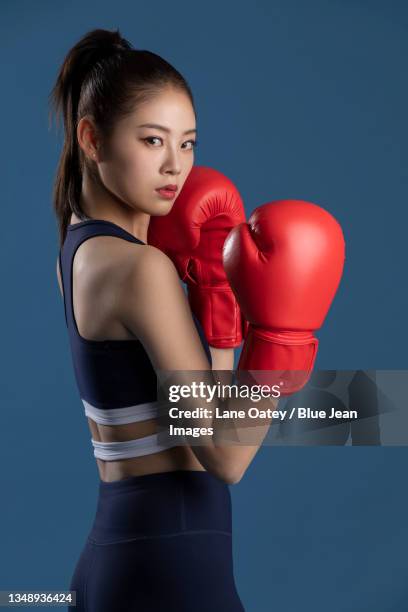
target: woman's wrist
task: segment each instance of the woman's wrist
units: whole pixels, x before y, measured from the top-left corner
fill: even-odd
[[[212,360],[212,370],[232,370],[234,365],[234,348],[217,348],[210,345],[209,347],[210,349]]]

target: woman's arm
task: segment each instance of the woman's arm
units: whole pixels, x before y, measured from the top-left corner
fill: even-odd
[[[184,384],[189,378],[189,372],[198,371],[205,384],[215,385],[215,380],[193,319],[190,308],[173,263],[164,253],[152,246],[147,245],[142,248],[138,247],[137,257],[132,257],[129,266],[128,279],[118,294],[120,316],[123,323],[134,335],[140,339],[159,377],[161,372],[171,372],[172,381],[177,380],[179,384]],[[259,448],[260,443],[249,446],[233,446],[217,443],[215,436],[201,436],[200,445],[192,444],[191,449],[205,469],[224,481],[230,483],[238,482]],[[203,427],[213,426],[212,419],[200,419],[195,422]],[[262,440],[270,425],[264,420],[264,435],[258,435],[258,440]],[[210,409],[221,403],[213,402],[205,405]],[[229,400],[228,409],[234,408],[234,400]],[[237,408],[242,409],[242,400],[238,403]]]
[[[210,345],[209,347],[212,359],[212,370],[233,370],[234,362],[234,348],[217,348]]]

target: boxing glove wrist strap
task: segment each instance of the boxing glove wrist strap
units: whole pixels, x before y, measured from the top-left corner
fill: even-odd
[[[250,323],[238,365],[238,369],[247,370],[265,370],[276,372],[276,377],[286,380],[287,393],[292,393],[303,387],[306,383],[312,371],[318,348],[318,341],[310,331],[274,331],[255,328]],[[294,375],[288,375],[291,371]]]
[[[208,342],[211,346],[218,348],[231,348],[238,347],[242,341],[242,317],[241,312],[235,297],[230,287],[226,286],[205,286],[189,283],[187,283],[189,303],[192,311],[201,323]]]

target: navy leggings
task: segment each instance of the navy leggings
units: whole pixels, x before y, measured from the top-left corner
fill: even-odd
[[[231,522],[231,501],[229,487],[207,471],[177,471],[136,476],[108,483],[100,481],[96,516],[72,577],[70,589],[76,591],[78,605],[67,609],[78,612],[239,612],[245,611],[236,590],[233,573]]]

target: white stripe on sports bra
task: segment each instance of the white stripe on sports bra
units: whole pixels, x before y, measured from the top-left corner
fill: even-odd
[[[108,461],[116,460],[147,455],[163,451],[173,447],[183,445],[185,442],[183,436],[171,436],[166,432],[161,432],[133,440],[117,442],[100,442],[92,439],[92,443],[94,447],[94,457]]]
[[[91,439],[94,449],[94,456],[105,461],[111,461],[153,454],[185,443],[183,436],[171,436],[166,430],[140,438],[126,441],[102,442]],[[114,409],[99,409],[82,398],[85,409],[85,415],[101,425],[118,425],[144,421],[165,414],[168,409],[168,403],[158,401],[140,404]]]
[[[166,403],[157,401],[128,406],[122,408],[110,409],[99,409],[88,402],[84,399],[82,399],[85,409],[85,416],[92,418],[96,423],[107,425],[116,425],[142,421],[157,417],[163,413],[166,408]]]

